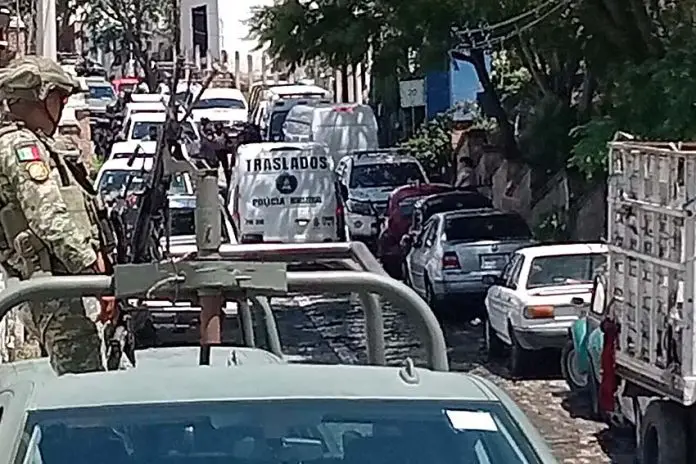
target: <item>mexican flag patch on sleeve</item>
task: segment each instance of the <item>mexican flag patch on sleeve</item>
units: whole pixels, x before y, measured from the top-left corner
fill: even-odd
[[[18,161],[23,162],[39,161],[42,159],[38,145],[30,145],[16,148],[15,150]]]

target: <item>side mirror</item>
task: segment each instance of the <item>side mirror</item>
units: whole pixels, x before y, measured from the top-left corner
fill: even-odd
[[[487,286],[499,285],[502,279],[498,276],[490,275],[484,275],[482,279],[482,283]]]
[[[577,297],[573,297],[571,300],[571,304],[575,306],[582,307],[585,305],[585,301],[583,298]]]
[[[340,183],[339,184],[339,191],[340,195],[344,202],[347,201],[349,196],[347,187],[344,184]]]

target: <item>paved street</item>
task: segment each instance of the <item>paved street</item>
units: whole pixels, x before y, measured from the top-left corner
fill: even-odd
[[[462,324],[448,323],[445,328],[450,360],[453,370],[474,373],[491,380],[506,390],[525,411],[551,446],[560,462],[570,464],[598,464],[602,463],[633,464],[635,459],[633,441],[627,434],[609,430],[607,426],[584,418],[588,414],[589,406],[579,398],[571,396],[560,374],[558,355],[554,353],[540,353],[539,365],[545,368],[531,374],[528,380],[511,381],[504,364],[488,364],[482,351],[482,329],[466,327]],[[297,297],[282,302],[283,311],[276,311],[284,348],[287,353],[320,362],[365,363],[364,336],[364,324],[360,308],[351,305],[347,297]],[[407,355],[422,361],[424,352],[418,344],[408,320],[397,312],[387,309],[385,313],[385,328],[387,340],[387,359],[390,364],[398,364]]]

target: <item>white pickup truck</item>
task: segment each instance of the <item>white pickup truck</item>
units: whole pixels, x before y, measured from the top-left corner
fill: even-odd
[[[696,144],[638,142],[630,139],[611,142],[608,195],[608,230],[609,250],[605,319],[602,327],[605,335],[604,358],[613,353],[615,360],[613,364],[603,359],[602,382],[605,392],[616,381],[616,391],[613,414],[635,426],[638,460],[642,464],[684,464],[696,462],[696,348],[696,314],[694,310],[696,201]]]

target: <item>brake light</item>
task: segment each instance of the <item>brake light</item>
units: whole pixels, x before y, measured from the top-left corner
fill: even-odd
[[[442,270],[451,270],[460,269],[460,264],[456,253],[452,252],[447,252],[443,255],[442,262]]]
[[[354,109],[354,106],[338,106],[333,108],[335,112],[346,113],[352,113]]]
[[[335,214],[336,220],[335,219],[336,229],[336,235],[339,241],[345,241],[345,233],[344,229],[345,225],[345,220],[343,204],[337,199],[335,210]]]
[[[532,319],[539,319],[554,318],[554,306],[529,306],[525,308],[523,314],[525,318]]]

